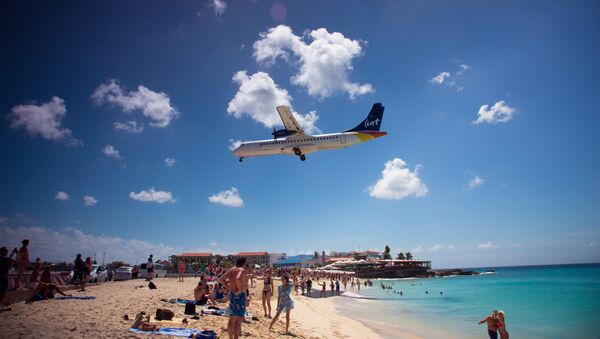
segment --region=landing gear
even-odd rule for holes
[[[299,156],[301,161],[305,161],[306,160],[306,156],[303,154],[301,152],[299,148],[294,148],[293,150],[295,154],[295,155]]]
[[[239,160],[239,162],[243,162],[243,157],[240,157]]]

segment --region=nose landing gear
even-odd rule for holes
[[[239,160],[239,162],[243,162],[243,157],[240,157]]]

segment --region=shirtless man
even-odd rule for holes
[[[246,311],[246,301],[247,297],[246,292],[248,288],[248,275],[244,268],[246,262],[246,258],[239,258],[236,263],[235,267],[231,268],[219,278],[219,282],[226,286],[229,291],[230,311],[228,326],[229,339],[238,339],[241,335],[241,327]]]
[[[487,317],[478,322],[479,326],[485,322],[487,324],[488,334],[490,338],[491,339],[497,339],[498,337],[497,329],[498,329],[497,325],[498,319],[498,312],[497,310],[493,310],[492,314],[487,316]]]

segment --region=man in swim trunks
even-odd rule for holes
[[[492,314],[487,316],[487,317],[478,322],[479,326],[485,322],[487,324],[488,334],[490,338],[491,339],[497,339],[498,335],[497,331],[498,329],[497,325],[498,319],[498,312],[497,310],[493,310]]]
[[[219,278],[219,282],[225,285],[229,289],[230,313],[228,327],[229,339],[238,339],[241,334],[241,327],[246,311],[246,301],[247,297],[246,292],[248,288],[248,275],[244,268],[246,261],[246,259],[242,257],[237,260],[235,267],[231,268]]]

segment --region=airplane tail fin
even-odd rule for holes
[[[380,103],[375,103],[366,119],[364,120],[354,128],[344,132],[371,131],[379,131],[381,126],[382,118],[384,110],[384,106]]]

